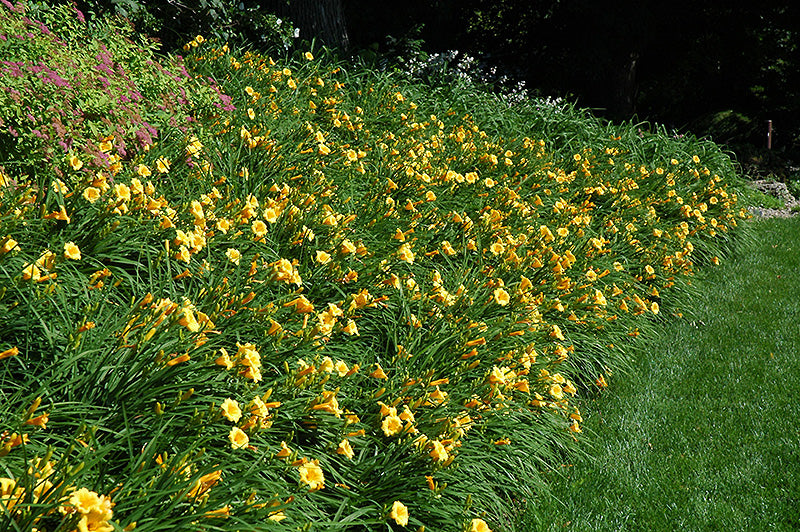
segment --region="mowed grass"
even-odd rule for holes
[[[525,519],[532,530],[795,530],[800,527],[800,387],[800,219],[754,221],[756,240],[742,244],[734,257],[700,281],[701,296],[689,317],[666,324],[659,337],[645,347],[629,375],[616,375],[605,395],[585,403],[586,429],[595,432],[590,456],[563,467],[564,482],[552,482],[554,499],[532,502]]]

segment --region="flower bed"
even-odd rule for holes
[[[99,89],[110,95],[139,90],[136,127],[125,128],[110,110],[97,122],[83,105],[89,81],[72,64],[87,46],[110,51],[97,31],[72,20],[59,55],[46,65],[71,93],[79,120],[63,120],[65,134],[45,132],[65,108],[33,107],[38,93],[2,100],[6,117],[0,179],[0,351],[3,478],[0,523],[68,531],[93,522],[96,530],[127,529],[270,529],[276,525],[325,530],[425,526],[432,530],[508,530],[515,502],[547,488],[537,474],[567,456],[582,431],[577,395],[608,386],[636,335],[678,310],[670,302],[687,288],[696,267],[719,262],[744,215],[728,183],[737,184],[730,161],[708,142],[630,135],[631,127],[584,124],[584,137],[564,143],[541,127],[520,135],[532,111],[507,109],[508,125],[487,127],[447,101],[389,77],[356,72],[306,53],[288,63],[194,39],[187,61],[146,59],[117,42],[116,53],[96,58],[120,83]],[[34,47],[50,41],[54,27],[15,42],[16,68],[2,70],[3,83],[36,64]],[[24,25],[39,28],[18,9],[4,9],[0,17],[7,40]],[[28,164],[13,164],[21,145],[28,151]],[[588,120],[566,111],[563,119]]]

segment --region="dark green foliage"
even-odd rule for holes
[[[567,96],[609,117],[627,119],[636,116],[730,143],[744,156],[746,146],[765,146],[766,120],[772,119],[776,128],[773,149],[795,158],[800,131],[797,33],[798,5],[781,2],[735,3],[713,1],[639,2],[628,0],[614,2],[539,0],[533,2],[514,0],[470,0],[463,2],[419,0],[383,8],[368,2],[350,2],[348,12],[353,43],[362,47],[375,43],[383,47],[388,34],[396,39],[408,36],[424,40],[426,53],[456,50],[470,54],[512,78],[525,80],[529,88],[545,94]],[[736,120],[717,121],[719,113],[731,114]],[[421,26],[417,35],[410,31]]]
[[[271,12],[261,8],[262,2],[251,0],[203,0],[185,3],[166,0],[149,1],[137,0],[102,0],[94,2],[78,0],[79,8],[88,12],[93,11],[102,15],[118,15],[128,19],[136,25],[138,31],[145,33],[159,40],[166,50],[174,51],[179,49],[194,36],[199,34],[233,44],[249,43],[263,49],[288,49],[293,43],[295,30],[291,23],[280,19]]]

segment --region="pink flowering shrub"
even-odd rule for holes
[[[38,13],[28,13],[23,4],[15,6],[4,0],[0,12],[0,105],[4,110],[0,123],[0,147],[8,156],[0,162],[11,175],[21,174],[32,177],[51,168],[61,178],[66,164],[85,165],[87,169],[108,169],[113,163],[107,150],[100,150],[101,141],[113,142],[118,157],[128,159],[137,151],[152,146],[162,128],[187,131],[198,113],[230,106],[230,99],[208,84],[200,88],[184,68],[180,57],[162,64],[153,59],[158,45],[134,34],[132,27],[118,19],[88,22],[81,12],[70,6],[56,6]],[[38,14],[41,20],[32,19]]]

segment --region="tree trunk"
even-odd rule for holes
[[[636,101],[638,89],[638,85],[636,79],[636,72],[639,55],[636,51],[630,53],[624,64],[620,65],[616,86],[615,103],[616,111],[621,117],[630,118],[636,111]]]
[[[331,48],[338,48],[346,51],[349,47],[349,39],[346,27],[342,0],[290,0],[288,4],[284,1],[276,1],[266,2],[267,7],[273,9],[276,14],[287,17],[293,25],[300,29],[300,39],[310,40],[316,39]]]

